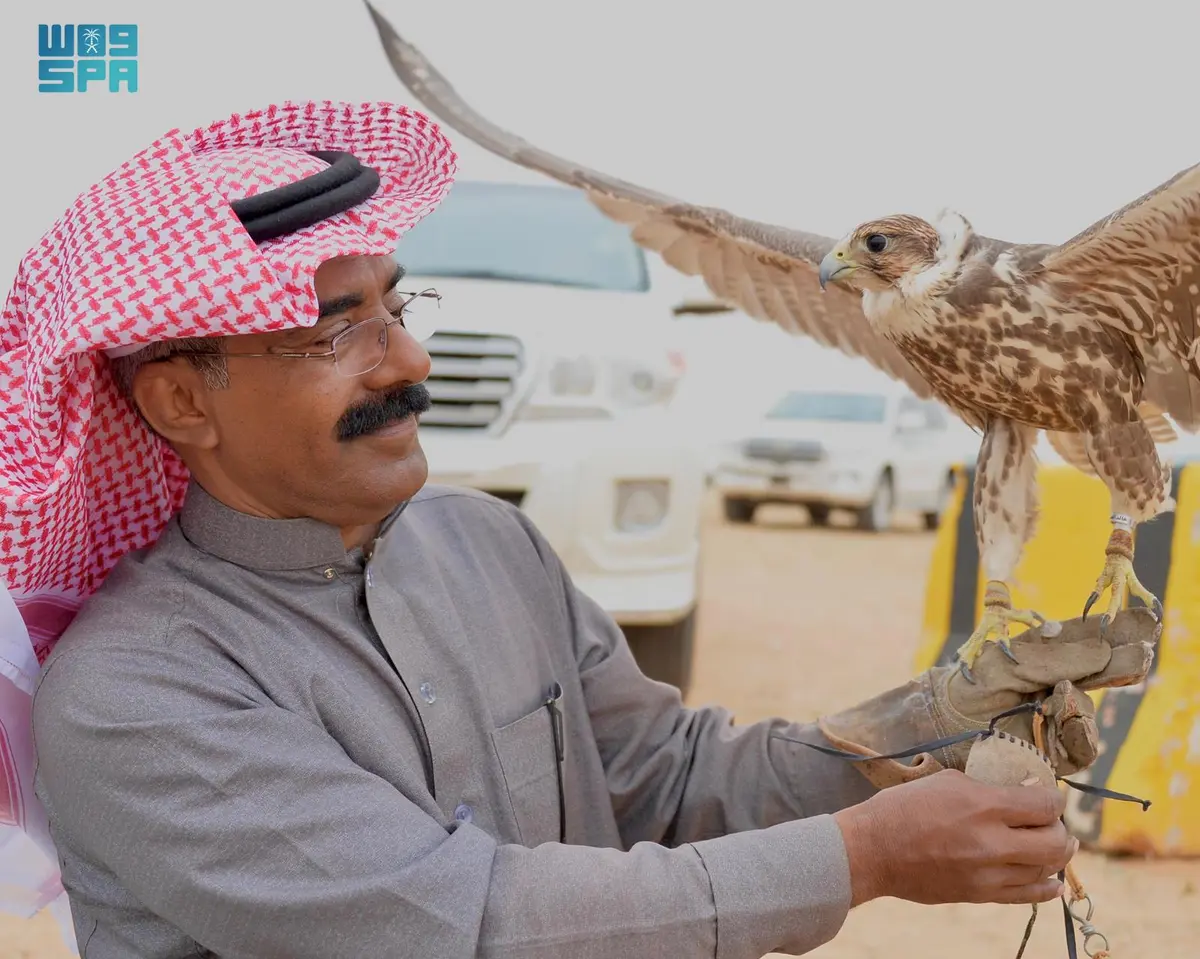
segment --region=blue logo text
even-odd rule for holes
[[[55,25],[38,24],[38,92],[83,93],[98,87],[113,93],[121,92],[136,93],[138,89],[138,28],[136,24],[103,24]]]

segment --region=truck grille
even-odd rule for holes
[[[779,439],[753,438],[747,441],[743,446],[743,455],[752,460],[762,460],[780,464],[792,462],[812,463],[820,461],[823,456],[823,448],[818,442],[804,441],[794,441]]]
[[[522,342],[513,336],[449,331],[441,331],[430,337],[424,344],[431,358],[431,371],[426,383],[432,401],[431,408],[421,416],[421,425],[461,429],[485,429],[501,416],[514,394],[524,363]]]

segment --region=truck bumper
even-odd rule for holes
[[[774,469],[757,464],[733,463],[720,463],[712,473],[712,487],[726,497],[761,502],[821,503],[834,507],[859,508],[868,504],[874,495],[878,473],[858,470],[833,470],[823,465],[810,467],[779,467]]]
[[[646,422],[521,422],[517,421],[499,436],[421,426],[420,439],[429,463],[429,482],[484,490],[516,504],[529,516],[557,553],[576,585],[623,625],[663,624],[681,621],[697,605],[700,519],[704,482],[702,465],[696,449],[662,438],[671,434]]]

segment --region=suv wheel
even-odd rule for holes
[[[752,521],[755,513],[755,504],[749,500],[733,498],[724,498],[724,514],[727,520],[732,523],[748,523]]]
[[[886,471],[881,476],[871,501],[859,511],[858,519],[860,528],[874,532],[886,531],[892,524],[894,505],[894,489],[891,473]]]
[[[818,527],[823,527],[829,524],[831,513],[831,508],[825,504],[816,503],[807,505],[807,510],[809,514],[811,525]]]
[[[937,511],[923,513],[924,528],[933,531],[938,529],[941,518],[950,503],[955,490],[956,482],[954,475],[949,475],[940,494]]]

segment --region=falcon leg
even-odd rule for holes
[[[970,669],[988,642],[995,642],[1006,656],[1015,663],[1018,662],[1008,643],[1010,626],[1014,624],[1030,627],[1043,625],[1047,621],[1034,610],[1013,609],[1008,583],[1000,580],[989,580],[986,585],[983,614],[973,633],[958,651],[962,671],[969,680],[973,678]]]
[[[1037,506],[1036,461],[1032,452],[1038,430],[1004,420],[996,420],[988,427],[980,447],[972,507],[982,567],[987,580],[983,615],[971,635],[958,651],[961,672],[968,681],[974,682],[972,667],[988,643],[996,643],[1009,658],[1016,661],[1008,642],[1010,625],[1031,626],[1045,624],[1045,618],[1033,610],[1013,609],[1009,585],[1025,546],[1035,530]]]
[[[1163,613],[1162,602],[1140,583],[1133,569],[1133,531],[1136,525],[1175,507],[1169,495],[1171,468],[1160,460],[1150,429],[1140,419],[1109,425],[1084,437],[1088,455],[1097,473],[1109,488],[1112,499],[1112,531],[1106,547],[1106,562],[1083,609],[1084,619],[1106,590],[1111,590],[1107,607],[1100,620],[1102,634],[1130,594],[1140,600],[1161,620]]]

